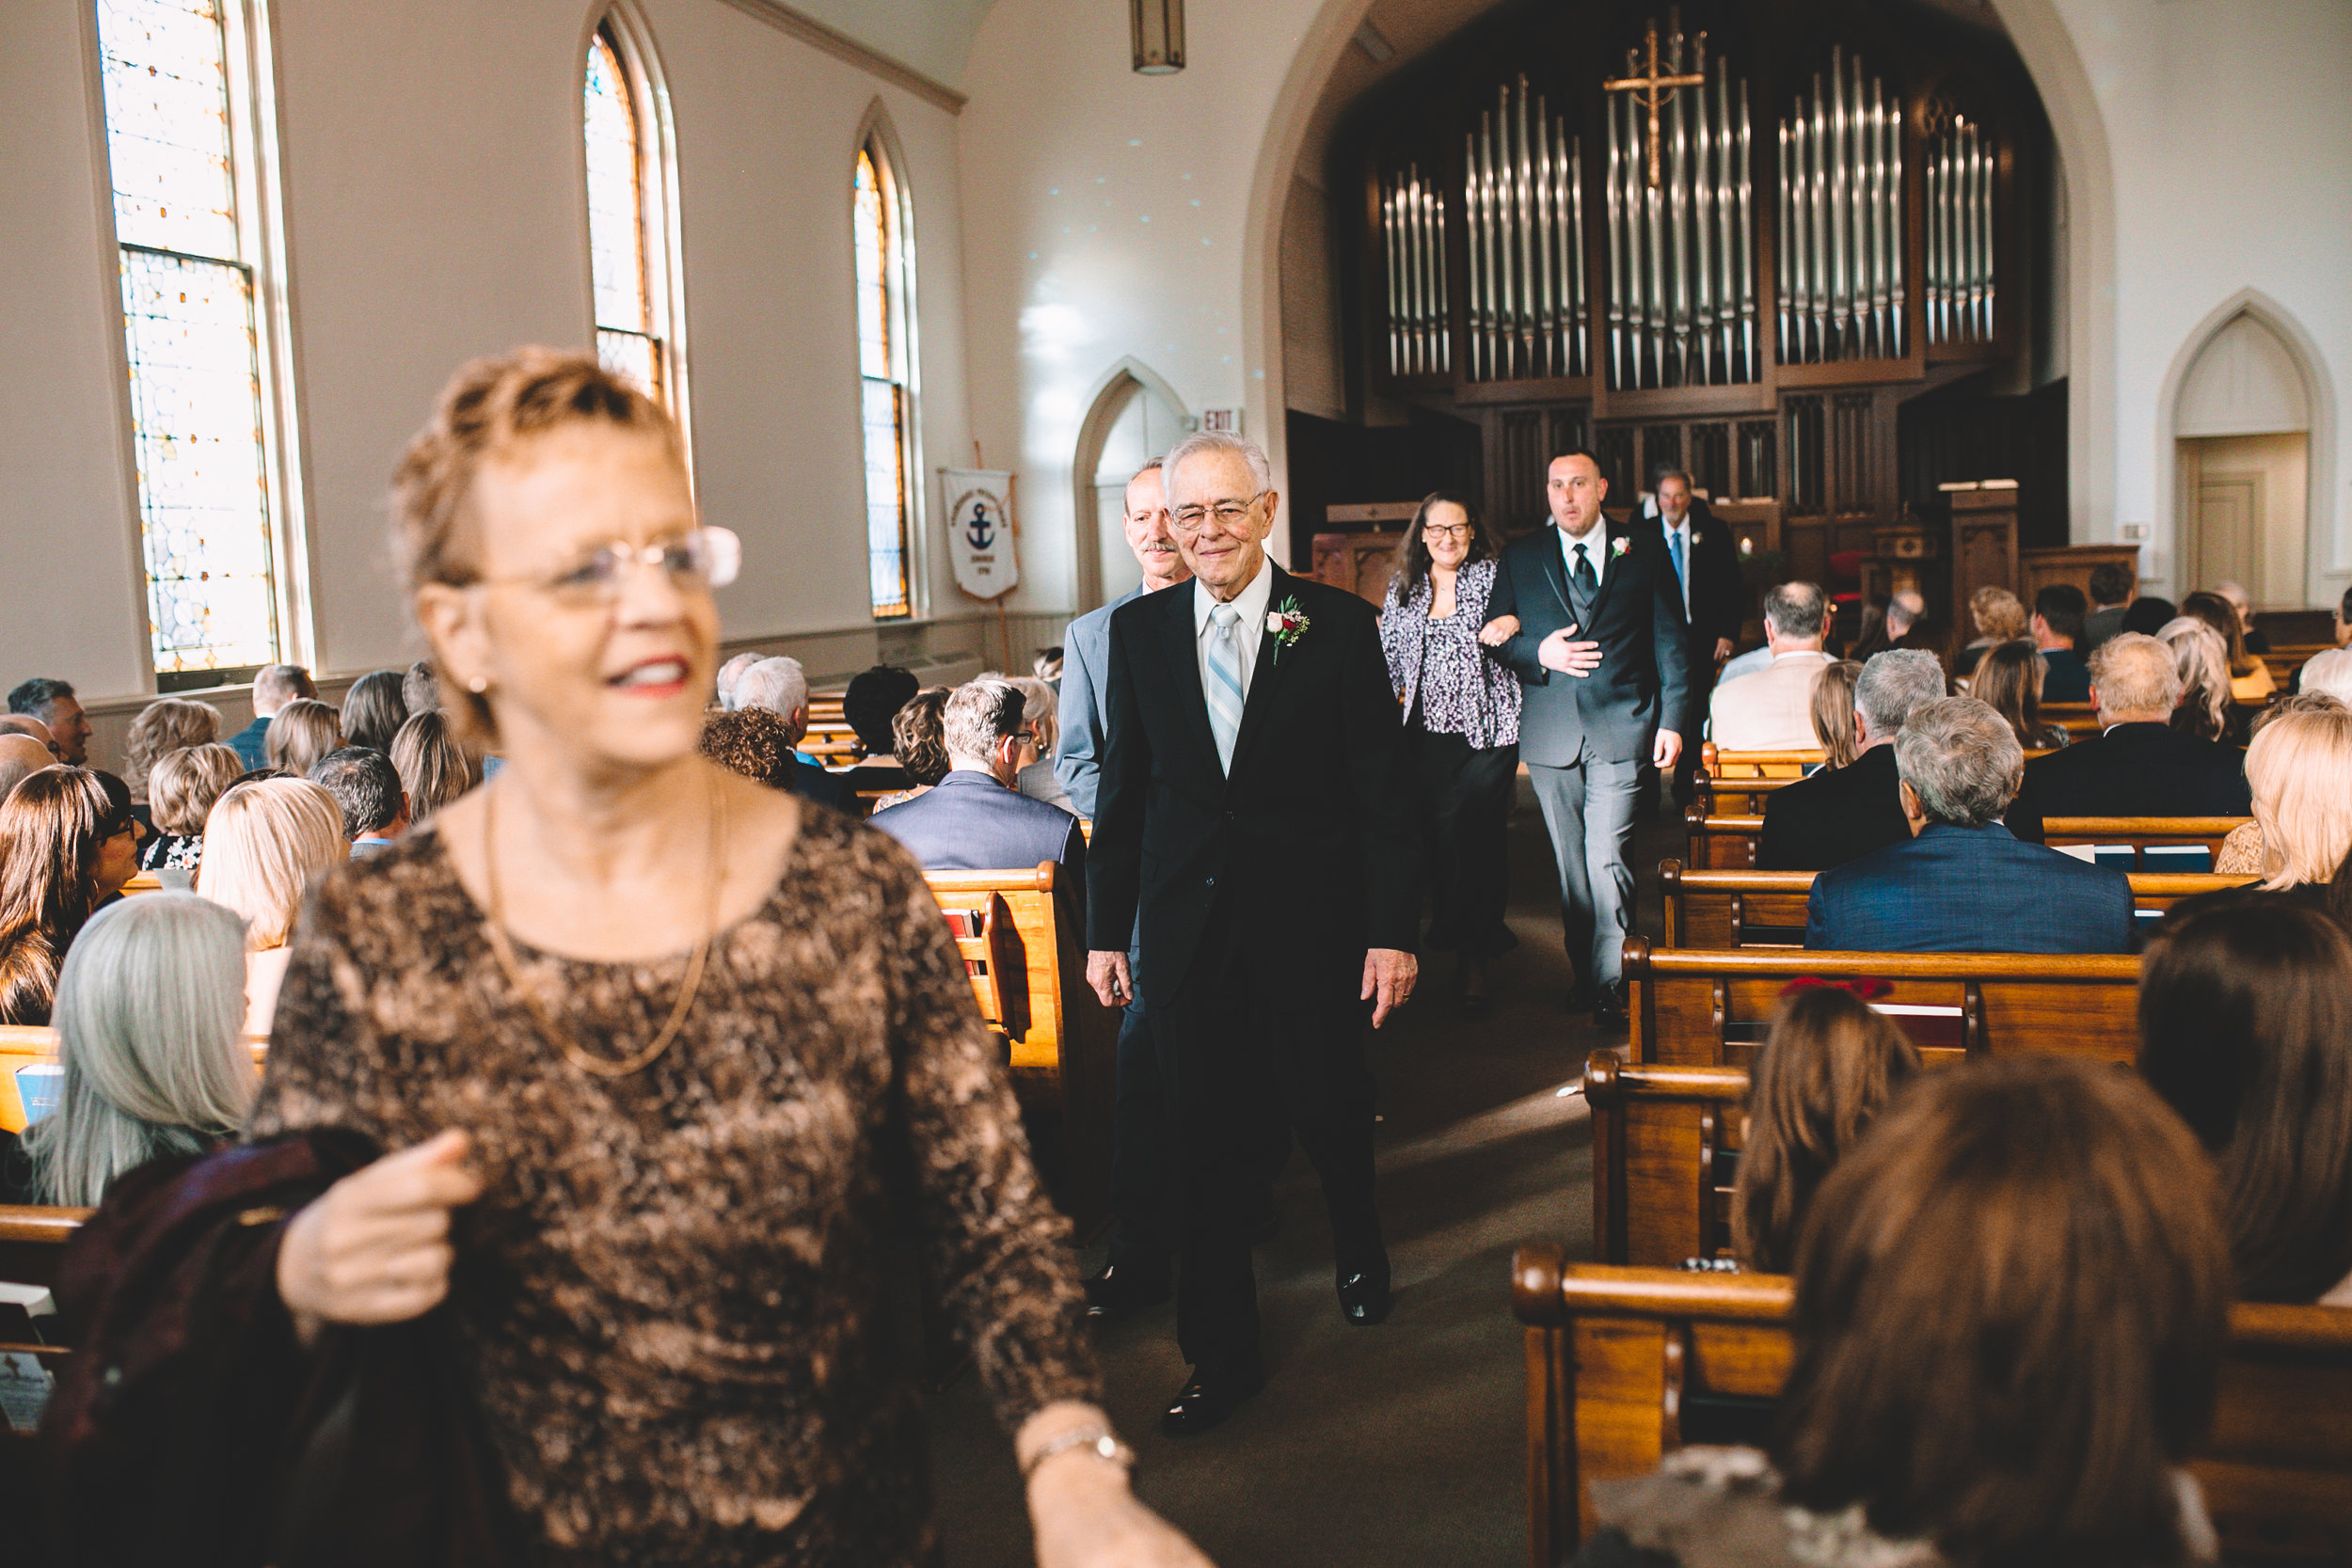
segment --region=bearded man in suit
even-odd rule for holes
[[[1608,488],[1596,455],[1581,449],[1553,459],[1548,476],[1549,523],[1507,546],[1488,611],[1491,617],[1516,616],[1519,629],[1499,646],[1524,686],[1519,743],[1556,855],[1561,880],[1565,946],[1581,973],[1569,1006],[1591,1006],[1604,1026],[1624,1023],[1621,948],[1631,914],[1633,877],[1628,863],[1644,764],[1671,773],[1681,754],[1689,709],[1689,638],[1680,583],[1658,529],[1623,527],[1608,521],[1601,508]]]
[[[1365,1002],[1375,1028],[1412,992],[1418,916],[1405,737],[1371,607],[1352,594],[1281,572],[1263,553],[1278,507],[1263,451],[1240,436],[1204,432],[1183,440],[1163,461],[1166,504],[1193,584],[1126,603],[1111,614],[1104,695],[1107,717],[1089,869],[1088,979],[1106,1006],[1124,1004],[1139,979],[1170,1106],[1178,1178],[1178,1338],[1193,1373],[1162,1417],[1165,1432],[1183,1436],[1213,1427],[1263,1385],[1250,1248],[1252,1223],[1295,1134],[1318,1170],[1331,1223],[1340,1308],[1350,1323],[1375,1324],[1389,1312],[1390,1271],[1373,1194],[1374,1084],[1364,1055]],[[1129,968],[1131,933],[1140,954],[1140,975]]]

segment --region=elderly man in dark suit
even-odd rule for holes
[[[1670,468],[1658,475],[1654,486],[1655,520],[1677,575],[1686,627],[1687,710],[1693,716],[1706,712],[1720,670],[1732,656],[1745,618],[1748,598],[1736,542],[1730,531],[1693,492],[1689,473]],[[1684,805],[1693,799],[1697,747],[1686,747],[1675,768],[1673,799]]]
[[[2243,751],[2169,726],[2183,689],[2171,649],[2152,636],[2121,632],[2101,644],[2090,659],[2090,693],[2103,732],[2026,764],[2022,789],[2004,820],[2020,840],[2041,842],[2046,816],[2247,816],[2251,810]]]
[[[1164,460],[1167,502],[1193,585],[1136,599],[1111,616],[1105,694],[1108,721],[1091,854],[1089,979],[1106,1006],[1121,1004],[1140,979],[1170,1102],[1179,1171],[1178,1337],[1192,1374],[1162,1417],[1170,1435],[1197,1433],[1219,1422],[1263,1384],[1250,1247],[1252,1222],[1295,1133],[1317,1168],[1330,1218],[1340,1308],[1350,1323],[1376,1324],[1389,1311],[1390,1269],[1373,1194],[1374,1083],[1364,1055],[1365,1002],[1375,1028],[1413,990],[1417,917],[1406,750],[1372,608],[1352,594],[1281,572],[1263,554],[1278,509],[1263,452],[1241,437],[1204,432],[1183,440]],[[1131,974],[1127,946],[1139,923],[1140,975]]]
[[[1897,648],[1869,657],[1853,692],[1858,757],[1846,767],[1821,771],[1769,795],[1756,855],[1759,870],[1825,870],[1886,846],[1909,841],[1913,833],[1901,806],[1893,742],[1912,711],[1945,695],[1946,678],[1942,665],[1932,653]]]
[[[1601,508],[1608,488],[1596,455],[1581,450],[1554,458],[1548,476],[1549,523],[1507,546],[1488,610],[1493,620],[1515,616],[1518,630],[1499,645],[1524,686],[1519,745],[1553,846],[1561,879],[1565,946],[1581,977],[1569,1005],[1590,1005],[1603,1024],[1623,1023],[1621,948],[1631,915],[1633,877],[1628,862],[1643,765],[1671,771],[1681,754],[1689,707],[1689,645],[1678,578],[1659,531],[1610,524]]]
[[[1060,808],[1020,794],[1013,785],[1026,732],[1024,694],[1002,680],[977,680],[959,689],[948,697],[941,720],[951,770],[938,785],[915,799],[876,813],[871,824],[898,839],[930,870],[994,870],[1031,867],[1051,860],[1065,868],[1057,890],[1068,889],[1073,911],[1086,871],[1086,843],[1077,818]]]
[[[1970,698],[1943,698],[1914,710],[1894,742],[1902,806],[1915,836],[1819,875],[1814,881],[1807,911],[1806,948],[1836,951],[2124,953],[2132,947],[2134,907],[2127,876],[2017,840],[1998,820],[2017,790],[2025,768],[2023,751],[2008,722],[1988,705]]]

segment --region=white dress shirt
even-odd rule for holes
[[[1595,573],[1596,590],[1605,583],[1612,559],[1605,518],[1596,521],[1591,530],[1580,538],[1570,535],[1565,528],[1557,528],[1567,582],[1573,587],[1576,576],[1576,548],[1580,544],[1584,546]]]
[[[1235,629],[1239,648],[1240,680],[1246,701],[1254,673],[1254,665],[1265,626],[1275,564],[1266,557],[1254,579],[1231,602],[1240,614]],[[1208,663],[1211,613],[1218,602],[1200,579],[1195,578],[1196,651],[1204,691],[1211,677]]]

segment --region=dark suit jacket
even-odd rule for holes
[[[1111,616],[1104,695],[1108,719],[1090,854],[1089,947],[1124,952],[1137,936],[1143,963],[1137,988],[1148,1007],[1167,1005],[1184,983],[1216,907],[1234,936],[1296,973],[1301,992],[1354,996],[1367,948],[1414,949],[1418,918],[1406,751],[1372,607],[1353,594],[1275,569],[1270,608],[1295,597],[1309,626],[1287,648],[1263,633],[1229,774],[1220,768],[1202,691],[1190,585],[1150,594],[1119,608]]]
[[[1973,829],[1931,823],[1916,838],[1881,849],[1816,877],[1808,903],[1805,948],[1814,950],[1895,952],[2126,953],[2132,947],[2134,909],[2128,879],[2122,871],[2090,864],[2038,845],[2021,843],[1999,823]]]
[[[2082,654],[2073,649],[2042,650],[2048,669],[2041,700],[2053,703],[2081,703],[2089,700],[2090,686],[2087,663]]]
[[[794,756],[787,756],[771,784],[797,796],[854,815],[852,781]]]
[[[1064,810],[1008,789],[989,774],[959,768],[924,795],[875,814],[870,824],[898,839],[928,870],[993,870],[1032,869],[1047,860],[1060,863],[1068,872],[1057,881],[1075,897],[1086,870],[1087,847],[1077,818]]]
[[[2018,838],[2035,843],[2043,839],[2042,819],[2048,816],[2244,816],[2250,814],[2250,791],[2244,773],[2244,753],[2234,748],[2153,722],[2125,724],[2026,763],[2021,791],[2003,819]]]
[[[1871,747],[1846,768],[1824,771],[1769,795],[1757,855],[1759,870],[1827,870],[1887,846],[1908,843],[1912,835],[1900,804],[1894,746],[1890,743]]]
[[[1693,662],[1692,674],[1711,674],[1713,646],[1720,638],[1738,641],[1747,611],[1747,596],[1735,539],[1729,528],[1713,515],[1703,499],[1692,498],[1690,519],[1692,530],[1687,642],[1694,654],[1704,653],[1708,666],[1704,672]],[[1662,515],[1645,513],[1645,522],[1657,530],[1662,548],[1666,540]]]
[[[2084,636],[2077,641],[2077,649],[2086,658],[2090,652],[2121,631],[2128,606],[2116,606],[2091,610],[2086,616]]]
[[[270,719],[257,717],[245,729],[230,736],[224,743],[235,751],[249,771],[266,767],[265,739]]]
[[[1518,615],[1522,628],[1501,651],[1524,686],[1519,745],[1523,761],[1556,767],[1575,765],[1587,740],[1602,761],[1646,761],[1655,731],[1671,728],[1692,747],[1697,739],[1689,714],[1688,635],[1677,579],[1659,529],[1652,523],[1629,530],[1611,520],[1596,531],[1612,559],[1586,625],[1575,636],[1602,644],[1602,662],[1582,679],[1542,667],[1536,652],[1546,635],[1575,623],[1559,527],[1549,520],[1544,528],[1507,546],[1487,615]]]

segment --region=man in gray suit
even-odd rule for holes
[[[1689,645],[1679,583],[1659,529],[1613,525],[1601,511],[1608,487],[1595,454],[1579,450],[1553,459],[1548,475],[1548,526],[1507,546],[1488,609],[1490,618],[1517,617],[1519,628],[1499,650],[1523,683],[1519,755],[1527,765],[1559,865],[1566,951],[1581,974],[1570,1006],[1591,1005],[1605,1026],[1624,1022],[1620,949],[1631,914],[1633,874],[1627,862],[1643,763],[1671,775],[1688,730]]]
[[[1163,1104],[1151,1037],[1139,997],[1125,1006],[1119,1037],[1111,1196],[1116,1221],[1104,1271],[1086,1282],[1091,1314],[1110,1317],[1167,1298],[1173,1243],[1168,1219]],[[1125,491],[1123,530],[1143,574],[1139,586],[1070,624],[1065,635],[1058,710],[1060,736],[1054,769],[1075,812],[1092,819],[1106,737],[1104,693],[1111,614],[1119,608],[1151,592],[1185,583],[1192,574],[1182,559],[1166,510],[1161,462],[1155,457],[1131,479]],[[1130,942],[1130,970],[1140,966],[1140,955]]]

